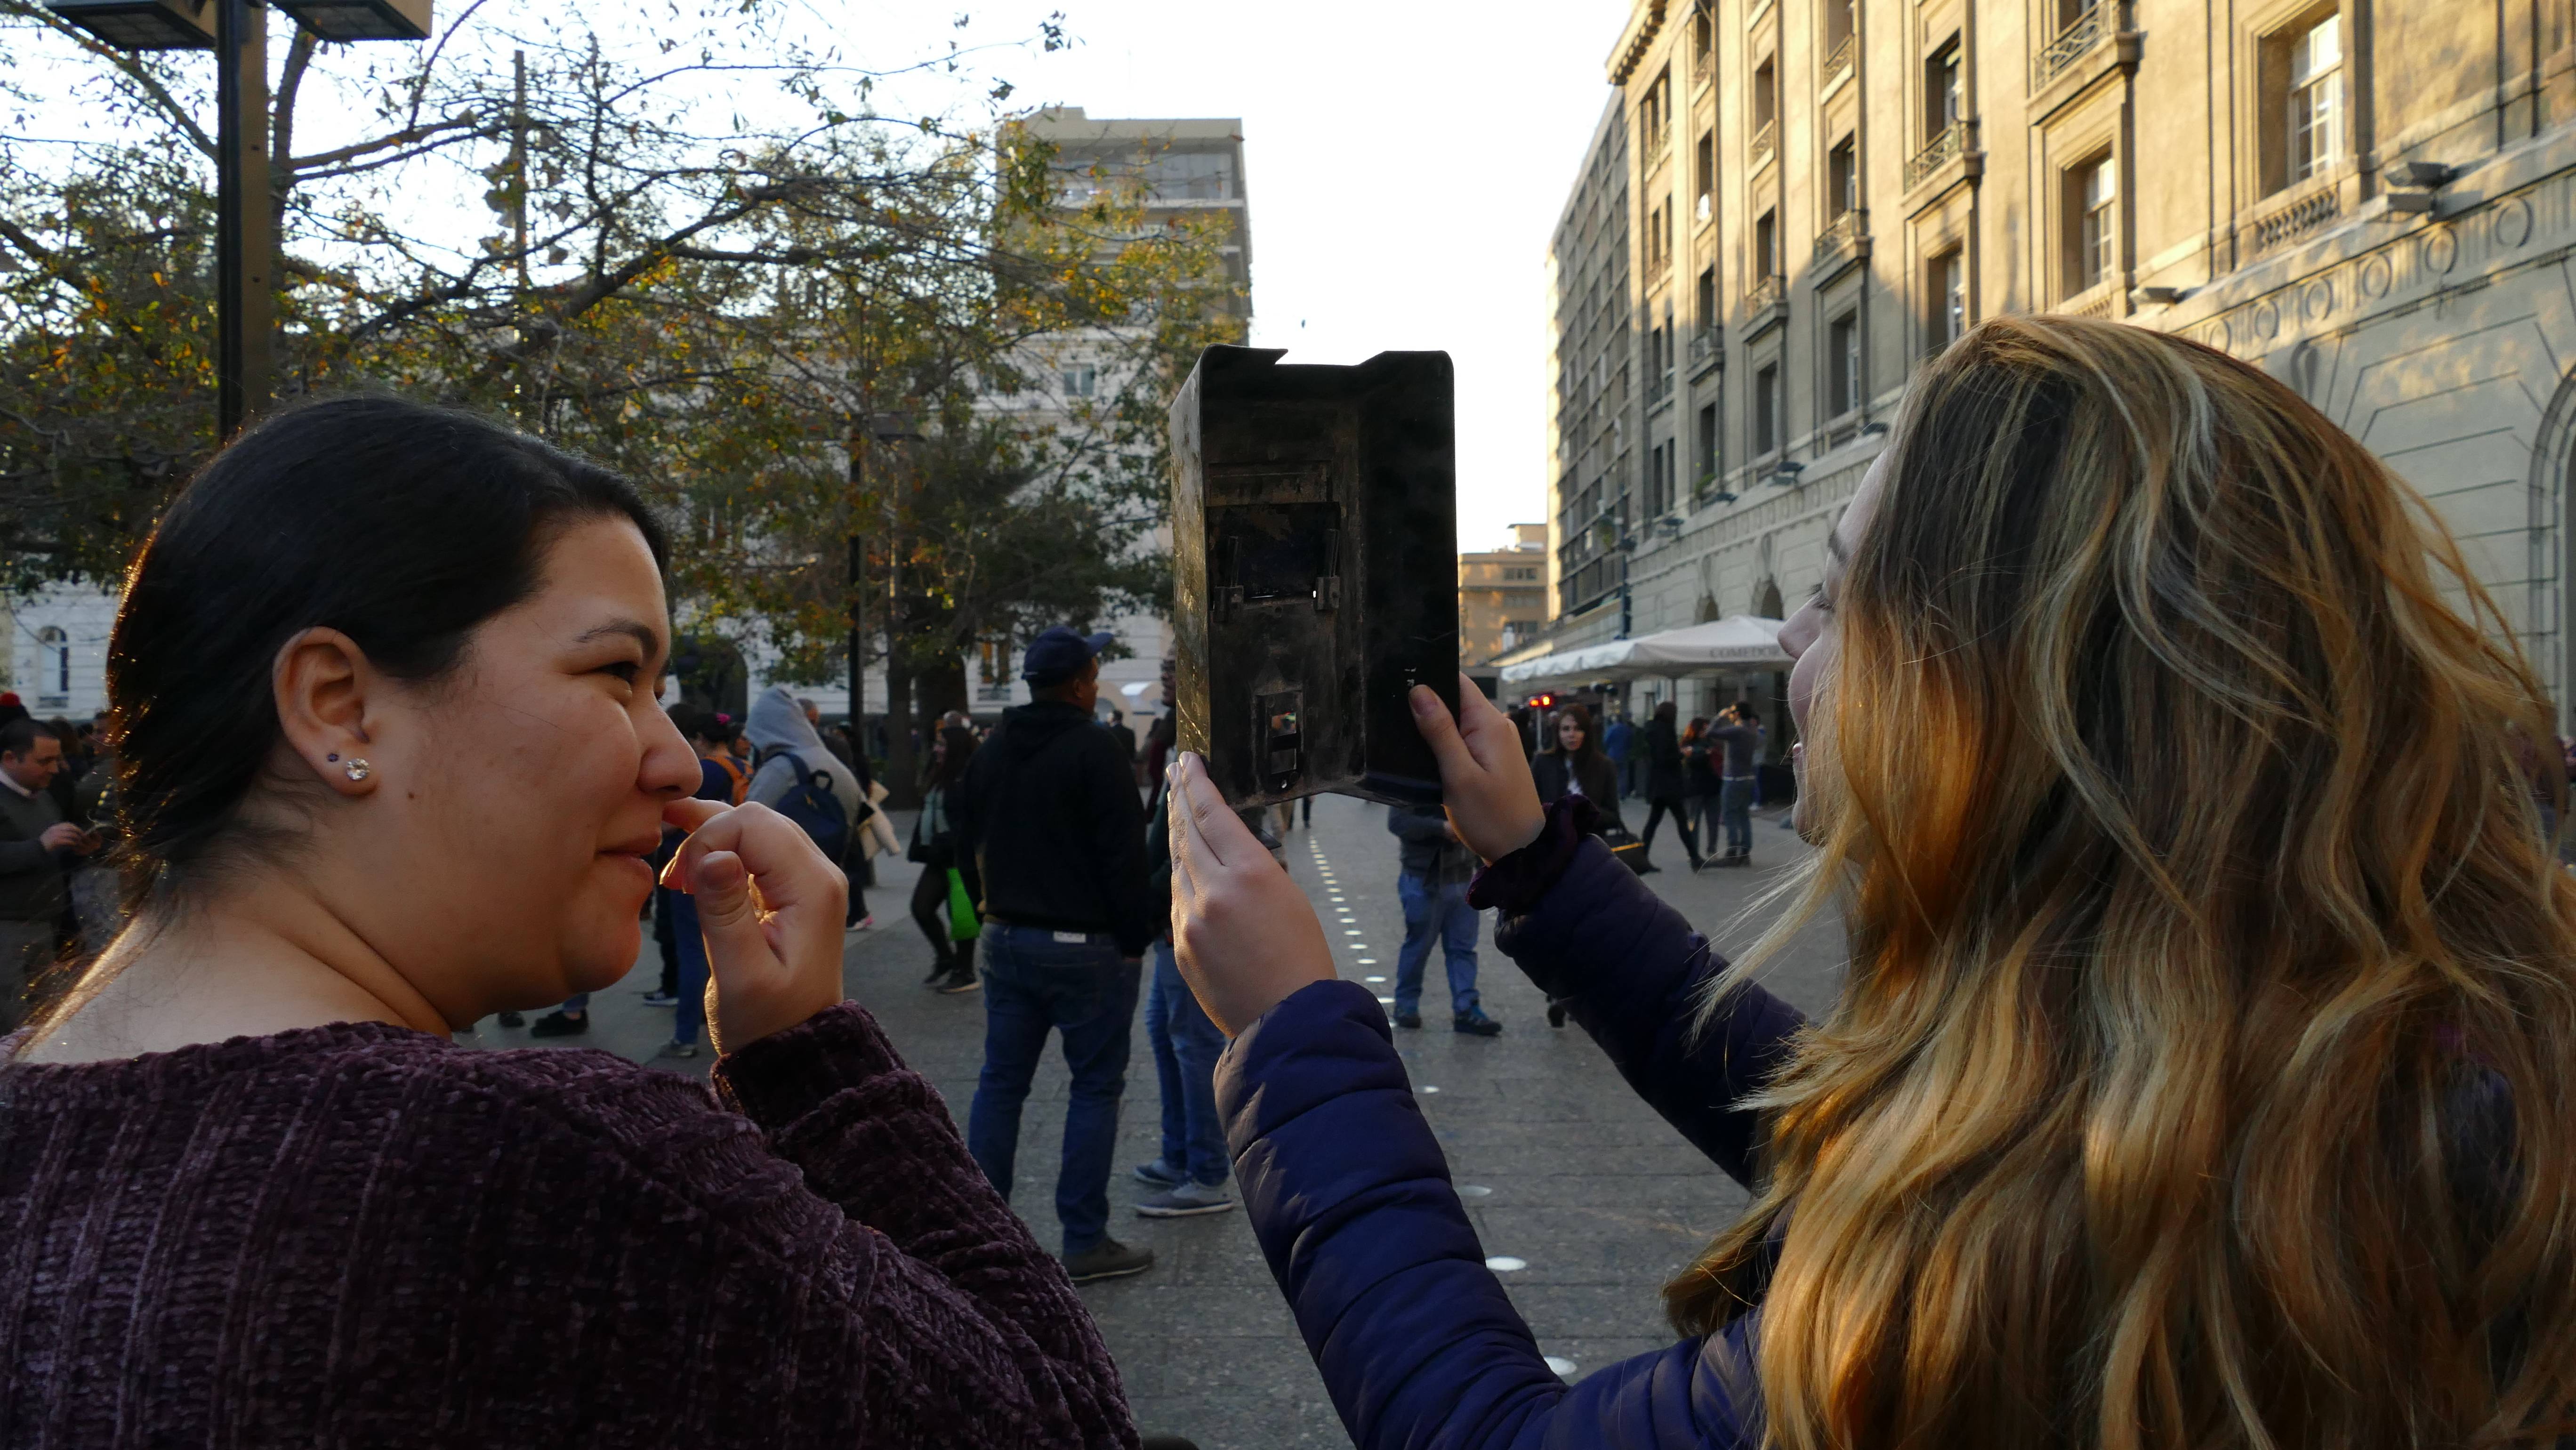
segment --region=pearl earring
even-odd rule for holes
[[[372,773],[372,768],[364,758],[353,758],[343,767],[346,778],[353,782],[360,782],[369,778]]]

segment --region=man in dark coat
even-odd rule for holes
[[[1640,839],[1649,856],[1657,828],[1669,813],[1695,873],[1704,864],[1683,808],[1685,778],[1676,725],[1677,705],[1669,700],[1658,703],[1647,728],[1647,796],[1651,810]],[[1640,872],[1655,870],[1650,861]]]

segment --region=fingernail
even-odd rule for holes
[[[729,852],[710,852],[700,860],[695,887],[701,892],[709,890],[724,891],[740,885],[745,870],[739,857]]]
[[[1409,702],[1413,711],[1418,715],[1428,715],[1438,703],[1438,696],[1428,686],[1416,685],[1409,693]]]

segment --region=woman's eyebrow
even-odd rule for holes
[[[629,619],[615,621],[594,627],[577,638],[576,644],[587,644],[605,637],[623,635],[635,639],[642,647],[648,660],[658,657],[662,649],[660,633],[647,623]]]

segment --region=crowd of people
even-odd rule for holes
[[[1395,1014],[1347,978],[1271,832],[1168,739],[1129,743],[1096,717],[1101,637],[1051,629],[1024,654],[1032,704],[933,742],[935,798],[912,842],[954,888],[913,913],[984,993],[985,1059],[965,1132],[843,983],[867,782],[784,691],[752,702],[747,777],[726,722],[662,708],[668,538],[623,479],[486,420],[374,396],[284,410],[225,449],[163,516],[131,574],[110,657],[116,822],[134,921],[0,1050],[1,1442],[18,1443],[1140,1446],[1120,1376],[1073,1285],[1151,1267],[1109,1233],[1104,1189],[1140,991],[1163,1079],[1162,1210],[1244,1213],[1355,1446],[1736,1448],[2556,1445],[2576,1418],[2576,1112],[2558,1086],[2576,1049],[2576,884],[2548,849],[2567,794],[2543,689],[2443,534],[2389,470],[2267,373],[2177,336],[2070,317],[1985,321],[1920,371],[1888,441],[1834,524],[1823,582],[1786,623],[1802,861],[1787,912],[1730,961],[1621,860],[1619,772],[1580,705],[1519,726],[1473,690],[1410,699],[1442,778],[1443,810],[1393,812],[1411,942],[1447,944],[1454,1024],[1482,1036],[1450,923],[1493,909],[1498,948],[1751,1203],[1663,1287],[1673,1343],[1565,1382],[1490,1269],[1396,1046],[1426,959]],[[715,1055],[708,1083],[598,1053],[461,1051],[455,1027],[605,987],[632,968],[657,885],[689,898]],[[1760,726],[1741,708],[1692,730],[1661,709],[1625,737],[1650,814],[1698,853],[1689,749],[1701,751],[1728,857],[1746,857]],[[1073,1068],[1050,1251],[1008,1207],[1021,1108],[1051,1039]],[[1812,1024],[1755,978],[1790,932],[1837,910],[1851,949],[1838,999]],[[62,741],[1,734],[13,801],[50,795]]]
[[[121,919],[115,872],[103,863],[116,840],[114,770],[103,715],[78,725],[62,718],[34,719],[16,692],[0,692],[0,1022],[13,1029],[63,983],[59,964],[102,949]]]

